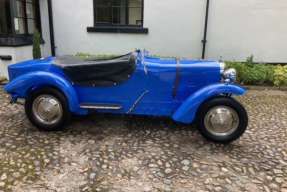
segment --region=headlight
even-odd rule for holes
[[[237,73],[235,69],[231,68],[226,70],[225,70],[222,75],[225,82],[230,83],[232,83],[236,81],[236,79]]]

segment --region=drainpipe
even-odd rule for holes
[[[52,56],[55,56],[55,45],[54,32],[53,17],[52,2],[52,0],[47,0],[48,4],[48,8],[49,22],[50,39],[51,46],[51,50]]]
[[[204,32],[204,36],[202,42],[203,46],[202,53],[202,59],[205,59],[206,50],[207,38],[208,23],[209,11],[210,0],[207,0],[206,5],[206,12],[205,19]]]

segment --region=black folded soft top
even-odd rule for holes
[[[130,53],[125,55],[117,57],[110,59],[88,60],[83,59],[73,56],[66,56],[56,57],[53,64],[63,69],[64,73],[68,76],[73,83],[84,86],[109,86],[116,85],[125,81],[129,79],[136,67],[136,57],[134,53]]]

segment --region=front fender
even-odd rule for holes
[[[214,84],[203,88],[196,92],[190,96],[188,98],[176,111],[173,115],[173,120],[183,123],[192,123],[194,120],[198,109],[202,103],[203,103],[210,98],[223,94],[228,94],[241,95],[245,94],[246,90],[239,86],[230,84],[224,84],[220,83],[218,84]]]
[[[4,90],[8,93],[17,98],[26,98],[30,92],[31,91],[42,87],[49,86],[54,87],[60,90],[66,97],[68,101],[69,105],[70,111],[77,114],[84,114],[87,112],[79,108],[79,103],[77,94],[74,89],[70,82],[69,82],[65,79],[59,75],[47,72],[41,72],[37,71],[39,72],[32,72],[18,77],[4,87]]]

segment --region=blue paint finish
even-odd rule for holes
[[[75,91],[78,95],[79,101],[81,103],[98,104],[96,103],[105,104],[116,104],[122,106],[122,110],[112,111],[104,111],[102,112],[115,113],[127,113],[130,108],[137,99],[146,89],[146,84],[147,80],[146,75],[142,67],[137,65],[137,69],[136,70],[129,80],[124,83],[110,87],[90,87],[74,86]],[[98,111],[101,112],[103,111]]]
[[[87,111],[79,108],[79,103],[77,95],[75,91],[70,82],[69,82],[63,78],[56,74],[48,72],[42,71],[34,71],[36,72],[31,72],[20,76],[16,78],[7,85],[4,87],[5,91],[11,94],[16,98],[26,98],[26,97],[30,92],[31,91],[39,88],[48,86],[50,87],[54,87],[62,91],[65,95],[68,100],[70,110],[74,113],[79,114],[87,114]]]
[[[177,110],[172,117],[174,119],[173,120],[184,123],[192,123],[195,117],[197,111],[200,105],[210,98],[216,96],[223,94],[228,94],[241,95],[245,94],[246,90],[236,85],[218,84],[214,84],[203,88],[191,95]]]
[[[80,108],[80,104],[114,104],[123,106],[120,110],[99,110],[98,112],[125,114],[145,115],[154,116],[166,116],[171,117],[176,121],[187,123],[192,122],[197,111],[198,106],[207,99],[215,95],[219,95],[224,93],[233,94],[243,94],[245,91],[240,87],[233,85],[220,84],[221,79],[219,62],[213,61],[189,60],[164,59],[162,58],[151,57],[142,52],[137,52],[137,58],[136,69],[129,80],[121,84],[110,87],[86,87],[74,85],[64,73],[61,68],[53,64],[55,59],[51,57],[44,59],[27,61],[9,66],[9,74],[11,82],[5,86],[5,90],[15,98],[26,98],[30,91],[36,89],[46,86],[51,86],[59,89],[65,94],[68,100],[71,112],[78,114],[87,114],[88,111]],[[172,95],[174,94],[177,71],[180,79],[176,92],[176,96]]]
[[[48,58],[36,60],[30,60],[26,61],[11,65],[9,65],[8,69],[10,82],[11,81],[15,79],[15,78],[27,73],[37,71],[49,71],[49,70],[51,67],[51,62],[53,61],[53,57],[48,57]]]
[[[200,89],[211,84],[217,83],[221,81],[220,69],[219,66],[218,62],[212,61],[189,60],[188,60],[184,60],[180,61],[180,86],[179,86],[177,95],[176,99],[180,101],[183,101],[191,95]]]

